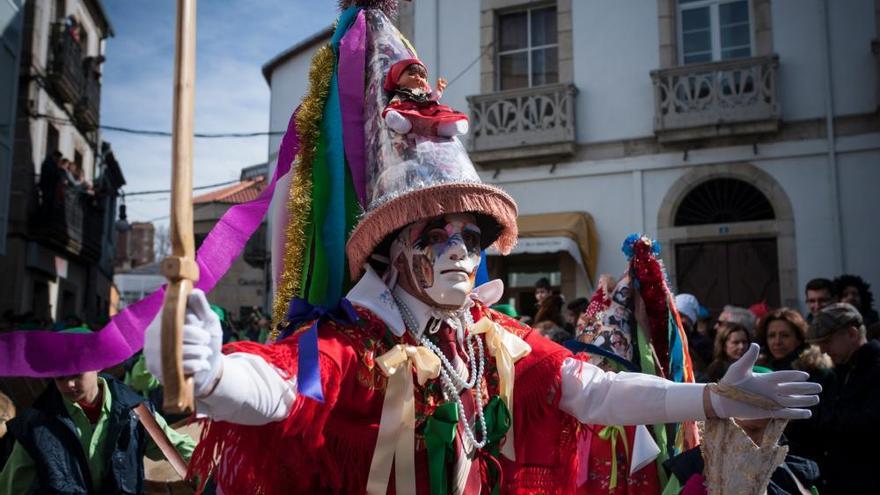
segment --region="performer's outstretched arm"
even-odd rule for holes
[[[768,418],[802,419],[810,417],[810,411],[804,408],[817,404],[821,385],[805,381],[809,374],[799,371],[782,371],[756,375],[751,370],[760,349],[754,343],[744,356],[730,367],[719,384],[741,396],[746,395],[777,406],[773,408],[765,408],[750,404],[743,399],[727,397],[706,389],[706,384],[676,383],[648,374],[606,372],[595,366],[571,358],[564,361],[561,370],[562,392],[560,408],[585,423],[598,424],[651,424],[679,422],[689,420],[703,420],[707,417]]]
[[[218,420],[247,425],[259,425],[281,420],[288,417],[296,396],[295,378],[285,379],[282,372],[271,365],[259,356],[246,353],[221,354],[222,332],[219,320],[210,308],[203,292],[195,288],[189,298],[183,334],[183,366],[185,374],[193,376],[197,413]],[[160,345],[161,337],[161,318],[157,318],[147,330],[144,349],[148,370],[162,382],[162,371]]]
[[[569,358],[563,362],[561,373],[562,391],[560,409],[584,423],[605,425],[614,424],[624,425],[670,423],[686,420],[704,420],[703,393],[704,384],[678,384],[653,375],[638,373],[620,373],[606,372],[594,365]]]
[[[799,371],[782,371],[756,375],[751,370],[758,355],[758,346],[753,344],[743,357],[730,367],[721,382],[727,389],[742,392],[777,405],[774,409],[759,407],[739,399],[726,397],[706,390],[703,384],[676,383],[647,374],[606,372],[592,365],[571,358],[564,361],[561,370],[562,392],[560,408],[585,423],[602,424],[651,424],[720,417],[755,418],[773,417],[791,419],[808,418],[811,412],[805,408],[817,404],[820,385],[805,381],[809,374]],[[185,373],[193,376],[198,412],[214,419],[249,425],[259,425],[288,418],[296,397],[295,378],[285,379],[284,374],[258,356],[245,353],[221,354],[222,332],[219,321],[201,291],[194,290],[188,301],[186,323],[184,327],[183,365]],[[148,329],[144,350],[149,370],[161,381],[160,329],[157,322]]]

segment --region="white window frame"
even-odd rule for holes
[[[719,7],[723,4],[735,3],[743,0],[703,0],[690,2],[683,4],[676,0],[676,17],[678,53],[678,57],[679,65],[685,65],[684,54],[684,45],[682,15],[682,11],[700,8],[709,7],[710,21],[711,51],[711,58],[710,62],[718,62],[722,60],[722,55]],[[753,2],[750,0],[746,0],[749,13],[749,19],[750,57],[755,56],[755,38]]]
[[[500,46],[500,29],[501,23],[500,18],[505,15],[515,14],[522,12],[526,12],[526,25],[527,45],[525,48],[503,51],[497,50],[495,64],[496,68],[495,81],[495,89],[501,91],[501,56],[527,52],[527,60],[528,88],[534,87],[532,79],[532,60],[531,53],[538,50],[555,47],[557,50],[557,72],[559,69],[559,56],[558,19],[558,7],[555,2],[546,4],[526,7],[508,11],[501,12],[497,14],[498,18],[496,25],[495,40],[496,46]],[[551,7],[556,9],[557,21],[557,42],[553,44],[549,44],[537,46],[532,46],[531,33],[531,15],[533,10],[539,10]]]

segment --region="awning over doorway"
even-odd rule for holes
[[[510,254],[568,252],[577,263],[583,267],[592,284],[598,259],[598,241],[595,225],[591,215],[585,212],[561,212],[529,215],[520,215],[517,220],[519,232],[519,242]],[[493,249],[487,254],[496,255],[499,253]]]

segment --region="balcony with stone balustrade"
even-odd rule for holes
[[[778,131],[781,118],[781,112],[777,90],[779,60],[776,55],[772,55],[653,70],[651,74],[655,99],[655,134],[660,142],[673,142],[727,136],[772,133]]]
[[[549,160],[573,155],[576,148],[575,101],[577,90],[573,84],[551,84],[477,95],[468,97],[470,116],[469,150],[472,160],[481,165],[502,163],[506,161],[537,159]]]

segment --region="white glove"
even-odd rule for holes
[[[195,397],[202,397],[210,392],[223,367],[221,348],[222,344],[222,331],[218,317],[211,309],[203,291],[194,288],[188,298],[183,333],[183,359],[182,366],[185,375],[193,375]],[[161,311],[148,328],[146,333],[144,351],[147,368],[163,384],[161,346]]]
[[[759,346],[754,342],[742,357],[731,365],[720,382],[774,401],[784,407],[776,410],[765,409],[719,395],[715,393],[710,393],[711,404],[718,416],[724,418],[756,419],[763,418],[804,419],[811,417],[811,411],[805,408],[818,404],[819,400],[817,394],[822,390],[819,384],[806,381],[810,375],[802,371],[790,370],[759,374],[753,373],[752,369],[758,356]]]

